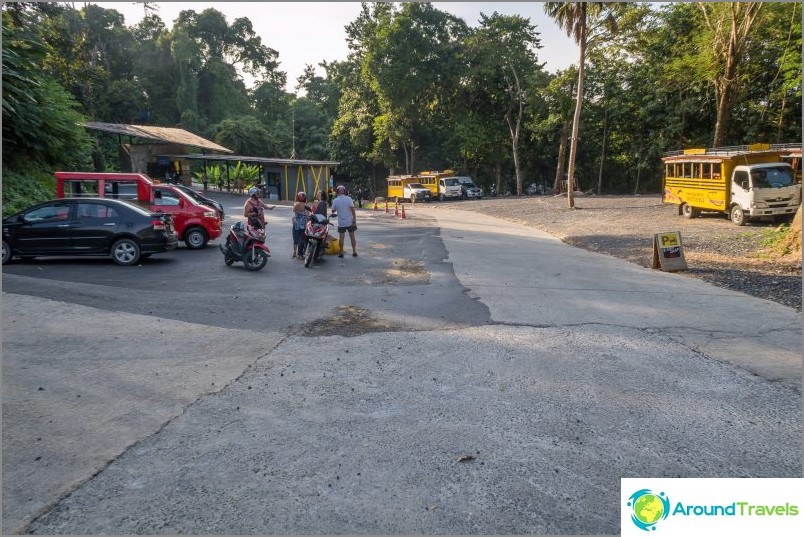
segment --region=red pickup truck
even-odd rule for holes
[[[215,208],[200,204],[188,196],[179,189],[167,184],[158,184],[145,175],[136,173],[56,172],[58,198],[73,197],[96,197],[134,200],[144,205],[153,212],[171,213],[177,234],[191,250],[205,247],[208,241],[219,237],[222,233],[222,223]]]

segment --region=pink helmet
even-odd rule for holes
[[[306,200],[306,194],[303,192],[298,192],[296,198],[297,201],[301,202],[305,202]]]

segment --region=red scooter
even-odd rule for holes
[[[253,271],[260,270],[266,266],[270,251],[265,243],[266,237],[265,229],[258,220],[250,218],[248,223],[238,222],[231,226],[225,243],[219,246],[224,255],[226,265],[230,266],[237,261],[242,261],[246,270]]]
[[[305,227],[305,238],[306,242],[304,262],[304,267],[309,267],[313,261],[321,258],[326,248],[328,236],[328,229],[330,224],[329,220],[326,216],[319,214],[311,214]]]

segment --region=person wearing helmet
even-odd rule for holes
[[[352,249],[352,257],[358,257],[357,253],[355,233],[357,228],[356,223],[356,214],[353,199],[346,194],[346,189],[343,185],[339,185],[336,190],[338,195],[332,203],[332,214],[337,213],[338,221],[338,229],[340,241],[340,252],[337,257],[343,258],[344,249],[344,234],[348,231]]]
[[[248,192],[249,197],[244,206],[244,216],[250,221],[257,221],[264,229],[265,223],[264,209],[274,210],[275,206],[266,204],[259,199],[261,191],[258,187],[251,187]]]
[[[296,200],[293,206],[292,226],[293,246],[293,250],[292,259],[303,259],[304,255],[304,250],[306,242],[304,234],[310,208],[306,204],[307,199],[305,193],[300,191],[296,196]]]

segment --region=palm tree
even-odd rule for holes
[[[587,48],[589,44],[589,18],[603,23],[614,33],[617,29],[616,22],[612,11],[617,3],[613,2],[598,3],[594,2],[545,2],[544,7],[545,13],[554,20],[570,37],[574,38],[580,49],[580,54],[578,70],[577,95],[571,135],[569,161],[567,175],[568,179],[567,188],[569,208],[574,208],[574,183],[575,161],[577,150],[578,131],[582,106],[585,59]]]

